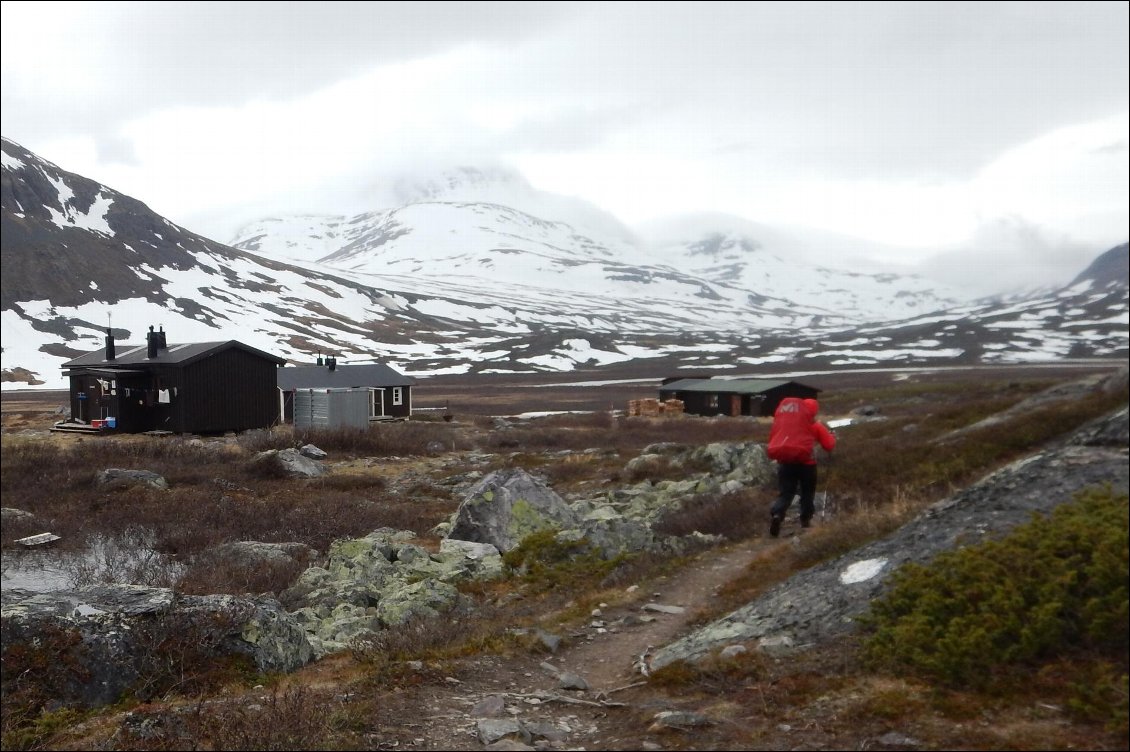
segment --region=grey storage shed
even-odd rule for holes
[[[294,425],[296,429],[319,429],[348,427],[359,428],[368,428],[369,424],[370,389],[360,388],[295,389],[294,396]]]

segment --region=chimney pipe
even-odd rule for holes
[[[146,336],[147,344],[147,359],[153,359],[157,357],[157,336],[152,325],[150,325],[149,330]]]
[[[105,345],[105,361],[111,361],[115,360],[116,356],[115,339],[109,326],[106,330]]]
[[[163,324],[159,328],[157,345],[158,349],[167,349],[166,333],[163,330]]]
[[[330,371],[334,371],[336,368],[336,356],[331,356],[327,358],[327,364]]]
[[[317,358],[316,365],[320,366],[324,365],[323,358],[321,353],[319,353]]]

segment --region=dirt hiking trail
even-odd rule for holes
[[[452,675],[411,688],[394,707],[386,704],[382,713],[383,738],[397,738],[398,744],[377,741],[377,747],[436,750],[527,749],[593,750],[602,749],[710,749],[690,742],[694,732],[675,718],[673,728],[658,727],[647,720],[659,713],[679,710],[660,692],[648,687],[641,656],[685,634],[704,609],[711,607],[719,589],[745,572],[753,560],[773,546],[788,545],[788,529],[779,541],[756,538],[698,553],[679,569],[648,584],[627,588],[623,602],[597,609],[583,627],[562,635],[556,650],[503,657],[487,655],[464,659]],[[676,745],[664,737],[673,734],[680,740]]]

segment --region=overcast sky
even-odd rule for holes
[[[1129,18],[1127,2],[915,3],[149,2],[18,2],[2,2],[2,135],[61,166],[135,197],[178,224],[224,242],[246,221],[289,210],[346,213],[375,209],[391,175],[452,165],[504,165],[520,171],[537,189],[587,199],[632,226],[679,213],[720,212],[775,226],[799,226],[855,236],[875,244],[876,259],[938,269],[964,257],[975,279],[1008,272],[1020,282],[1061,282],[1130,234],[1128,175]]]

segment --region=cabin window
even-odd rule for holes
[[[403,387],[394,387],[392,391],[392,404],[398,406],[403,404]]]
[[[717,394],[712,394],[708,396],[708,407],[713,408],[718,408],[719,404],[719,398]]]

